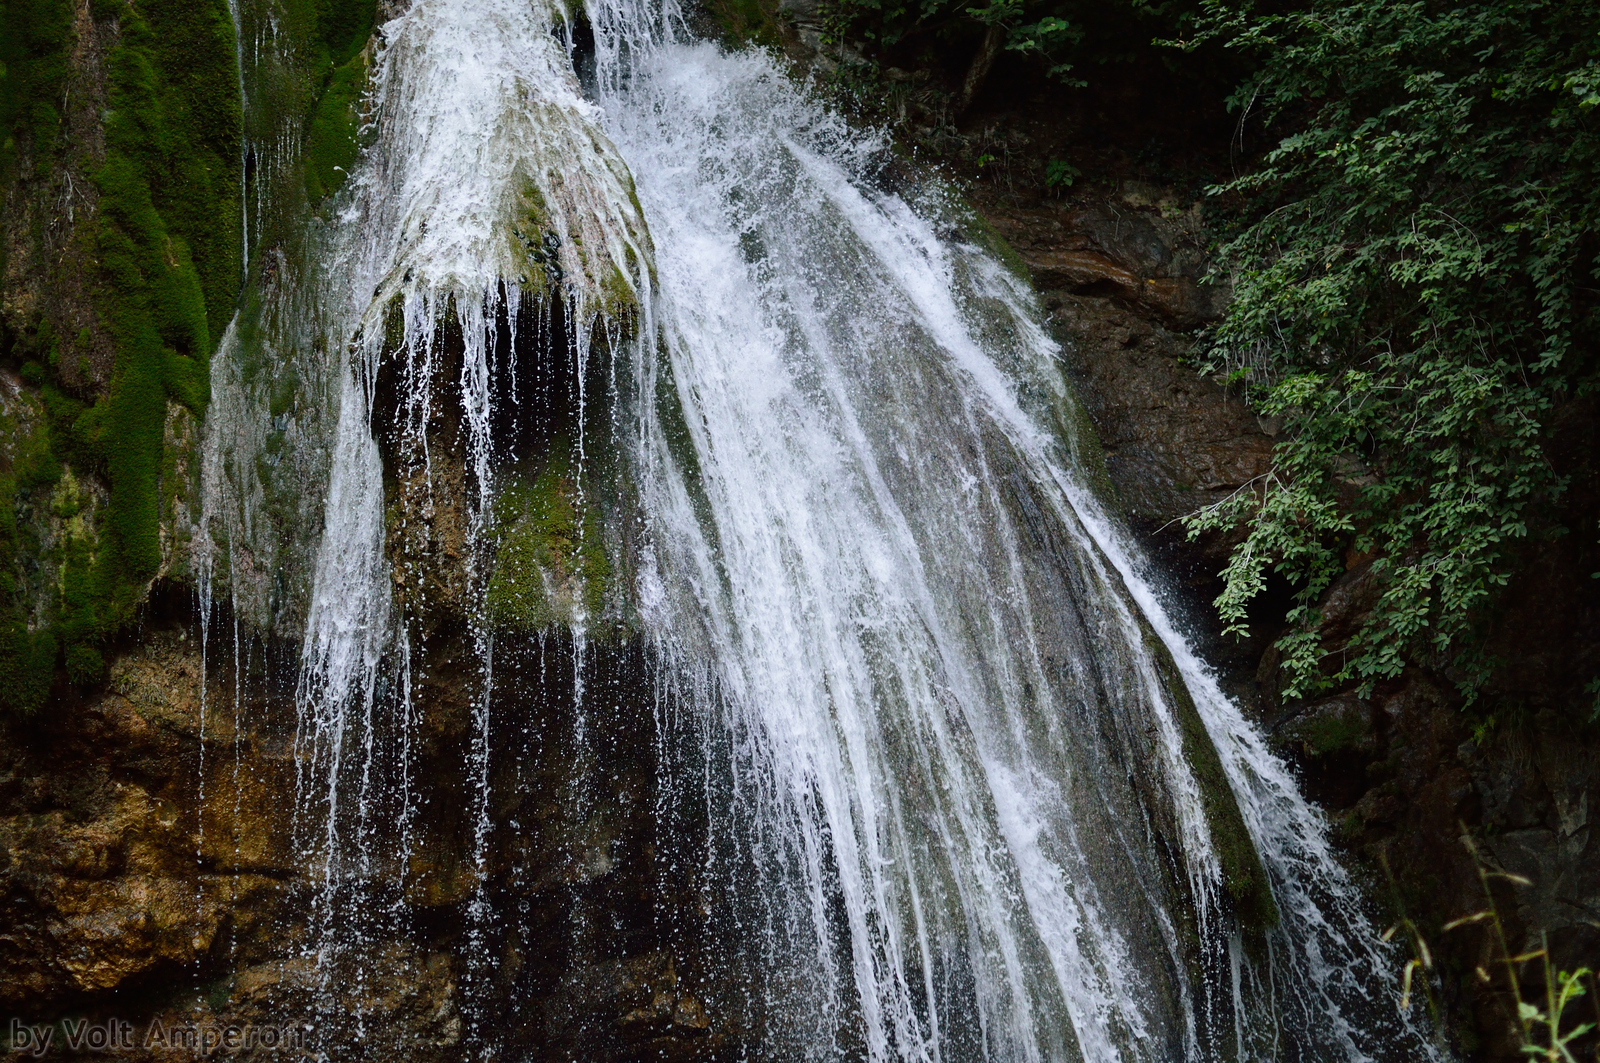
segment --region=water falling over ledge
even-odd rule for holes
[[[219,360],[206,460],[209,589],[249,625],[298,637],[296,841],[312,885],[306,950],[332,1018],[341,980],[432,919],[452,926],[469,1052],[542,1056],[565,1038],[626,1055],[630,1041],[534,1001],[581,1001],[607,964],[669,1003],[637,1020],[642,1038],[675,1037],[710,1058],[853,1060],[1411,1059],[1433,1052],[1387,998],[1393,973],[1314,811],[1171,624],[1133,548],[1097,499],[1095,451],[1025,281],[1007,272],[957,198],[826,109],[766,56],[693,41],[671,7],[596,0],[585,13],[595,44],[587,96],[573,71],[565,11],[518,0],[420,1],[384,27],[370,88],[371,142],[325,224],[313,223],[230,335]]]

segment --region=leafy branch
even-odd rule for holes
[[[1546,532],[1566,482],[1547,452],[1549,426],[1563,404],[1595,387],[1596,303],[1584,291],[1600,273],[1600,142],[1591,113],[1600,94],[1600,13],[1590,5],[1533,0],[1455,6],[1363,0],[1317,0],[1270,14],[1234,0],[1208,0],[1190,49],[1210,40],[1247,53],[1260,65],[1231,101],[1258,109],[1282,135],[1254,170],[1211,191],[1246,205],[1218,251],[1217,279],[1232,283],[1235,301],[1199,356],[1204,368],[1243,386],[1254,405],[1285,423],[1274,474],[1255,490],[1190,517],[1190,534],[1226,527],[1244,530],[1216,604],[1230,630],[1241,631],[1247,605],[1275,570],[1296,587],[1289,632],[1281,642],[1285,695],[1299,697],[1354,680],[1368,686],[1420,660],[1454,667],[1469,695],[1485,675],[1477,640],[1487,608],[1508,580],[1520,541]],[[1340,573],[1345,554],[1368,557],[1383,591],[1359,630],[1343,646],[1329,645],[1315,604]]]

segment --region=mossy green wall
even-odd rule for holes
[[[27,713],[43,703],[61,666],[75,682],[99,678],[101,646],[126,625],[162,565],[162,480],[175,474],[167,423],[174,405],[200,417],[209,395],[208,362],[235,309],[243,279],[241,158],[244,121],[234,29],[227,0],[88,0],[103,66],[76,70],[73,0],[3,0],[0,40],[0,175],[12,203],[29,198],[45,205],[33,215],[58,224],[51,189],[64,175],[93,183],[99,209],[73,219],[72,244],[94,268],[85,280],[94,315],[115,349],[108,372],[88,372],[92,336],[57,334],[47,296],[59,278],[45,279],[46,298],[4,328],[4,360],[20,370],[39,415],[10,433],[10,465],[0,480],[0,702]],[[300,90],[272,101],[283,121],[305,132],[305,188],[311,204],[334,190],[354,160],[374,0],[291,0],[276,5],[284,62]],[[91,159],[83,144],[70,144],[57,105],[70,84],[104,93],[104,156]],[[81,533],[38,541],[43,513],[52,528],[77,527]],[[42,234],[8,234],[6,246],[28,241],[43,248]],[[38,570],[53,572],[51,593],[40,594]]]
[[[542,471],[529,482],[514,477],[502,492],[495,505],[496,551],[494,568],[487,592],[487,605],[492,622],[535,632],[575,623],[579,611],[592,621],[602,614],[611,567],[603,545],[597,505],[579,489],[574,466],[565,458],[571,448],[560,443],[551,447],[551,456]]]
[[[67,47],[72,37],[72,5],[70,0],[6,0],[0,20],[0,124],[0,179],[10,180],[17,164],[19,149],[25,144],[53,147],[61,131],[61,116],[57,108],[68,73]]]
[[[305,143],[305,175],[307,195],[313,205],[339,189],[357,156],[361,118],[359,105],[367,83],[367,56],[364,51],[372,31],[375,14],[375,0],[298,0],[290,5],[307,34],[311,59],[307,73],[315,97]]]
[[[33,321],[10,323],[6,353],[41,400],[45,414],[33,427],[2,489],[8,503],[0,550],[8,564],[7,606],[0,613],[0,675],[11,678],[0,698],[24,712],[43,702],[59,657],[77,680],[98,678],[99,645],[129,619],[161,562],[158,492],[169,401],[201,413],[207,394],[206,362],[230,315],[240,285],[239,188],[240,115],[233,29],[226,0],[147,0],[136,7],[114,0],[94,0],[90,7],[104,55],[104,155],[98,160],[66,141],[59,120],[49,120],[47,98],[74,82],[85,92],[95,71],[72,71],[73,5],[49,0],[12,1],[6,6],[5,175],[12,196],[48,195],[53,181],[81,166],[99,194],[98,209],[71,232],[82,259],[98,267],[84,281],[94,312],[115,346],[109,374],[93,382],[84,336],[56,336],[47,306],[37,306]],[[19,533],[18,514],[51,506],[73,510],[53,515],[82,532],[54,543],[52,558]],[[56,593],[42,601],[22,598],[16,573],[43,564],[57,571]],[[102,504],[76,484],[85,475],[108,487]],[[37,214],[59,225],[58,213],[49,208]]]

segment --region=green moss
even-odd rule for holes
[[[158,498],[168,399],[202,412],[208,392],[206,363],[231,314],[238,291],[238,91],[229,11],[223,0],[155,0],[123,13],[117,45],[110,55],[110,110],[106,125],[106,161],[93,176],[102,198],[95,244],[102,272],[97,304],[118,349],[104,396],[74,419],[54,415],[63,447],[78,450],[75,460],[101,468],[110,484],[106,553],[70,568],[63,600],[69,622],[103,636],[123,622],[160,562],[160,508]]]
[[[223,0],[154,0],[122,14],[120,39],[108,59],[111,75],[106,161],[94,176],[102,197],[96,245],[103,274],[98,303],[117,350],[107,392],[71,426],[71,434],[102,463],[111,489],[106,521],[110,548],[97,571],[83,573],[84,603],[103,629],[118,624],[160,563],[158,490],[169,399],[201,413],[208,393],[207,364],[213,345],[233,311],[239,280],[237,165],[240,117],[230,15]]]
[[[10,520],[0,531],[0,559],[7,573],[0,619],[0,698],[19,711],[32,711],[46,697],[58,664],[78,683],[93,682],[104,672],[98,646],[126,624],[161,563],[159,486],[174,465],[164,446],[168,408],[174,401],[199,415],[208,395],[207,363],[233,309],[240,284],[239,189],[240,107],[232,25],[226,0],[145,0],[140,5],[95,4],[96,16],[119,21],[104,61],[107,75],[103,162],[90,176],[99,191],[99,210],[77,235],[99,268],[89,279],[95,310],[115,349],[108,377],[69,394],[63,381],[89,382],[90,329],[58,337],[45,317],[4,344],[42,406],[35,429],[9,439],[14,465],[3,486]],[[67,73],[71,4],[29,0],[6,4],[4,105],[7,122],[6,166],[14,157],[19,137],[31,137],[39,160],[46,143],[38,123],[22,128],[28,101],[46,91],[58,95]],[[15,517],[20,510],[53,529],[47,549]],[[101,480],[110,488],[103,505],[79,477]],[[20,38],[10,30],[18,18],[29,28]]]
[[[1260,933],[1276,925],[1279,917],[1271,886],[1216,749],[1188,689],[1166,649],[1153,632],[1146,631],[1145,646],[1161,672],[1164,687],[1181,731],[1183,752],[1198,785],[1212,843],[1221,864],[1225,885],[1234,905],[1235,914],[1244,930]]]
[[[376,14],[376,0],[315,0],[316,40],[320,46],[327,49],[327,60],[332,67],[344,64],[364,48],[371,34]]]
[[[1299,739],[1312,754],[1320,756],[1351,749],[1366,739],[1369,733],[1367,722],[1358,710],[1353,709],[1336,714],[1320,714],[1295,730],[1294,737]]]
[[[0,181],[9,181],[14,175],[19,150],[30,143],[34,149],[35,169],[56,149],[62,119],[55,106],[62,98],[68,71],[68,46],[73,38],[72,5],[68,0],[7,0],[0,12]]]
[[[312,117],[307,137],[305,167],[307,196],[314,205],[341,187],[359,152],[361,123],[360,104],[367,82],[368,65],[365,53],[359,54],[333,71]]]
[[[512,481],[496,503],[495,522],[498,530],[495,565],[487,593],[487,606],[492,623],[538,632],[557,625],[574,623],[580,614],[593,620],[604,608],[606,584],[612,571],[603,545],[597,507],[580,496],[571,466],[554,456],[533,481]],[[563,455],[570,449],[557,444],[551,448],[552,455]]]
[[[998,260],[1010,272],[1019,279],[1031,285],[1031,272],[1025,261],[997,229],[970,204],[964,204],[961,220],[963,236]]]
[[[368,48],[375,17],[375,0],[276,0],[272,5],[244,5],[240,15],[245,38],[268,33],[277,42],[274,48],[254,51],[247,57],[245,75],[252,89],[244,124],[252,142],[271,154],[271,165],[252,168],[248,191],[252,251],[270,248],[293,256],[302,243],[307,212],[338,190],[358,153],[359,121],[354,118],[364,87]],[[292,139],[300,142],[304,154],[296,160],[271,149]]]
[[[555,236],[548,206],[539,187],[532,179],[524,177],[518,191],[518,200],[511,229],[513,254],[518,261],[520,272],[518,280],[525,294],[539,295],[560,287],[562,276],[559,260],[559,238]]]
[[[28,569],[37,567],[41,551],[33,527],[22,517],[34,498],[48,497],[64,472],[51,449],[43,404],[23,393],[0,418],[0,456],[8,460],[0,478],[0,701],[23,715],[34,711],[48,695],[55,671],[58,642],[50,626],[33,629],[27,604],[33,594]]]
[[[54,670],[57,649],[53,634],[50,630],[30,631],[27,612],[21,600],[22,585],[20,563],[23,553],[18,518],[19,476],[8,473],[0,476],[0,604],[0,674],[0,699],[15,710],[24,714],[34,711],[48,694]]]
[[[371,35],[376,13],[375,0],[285,0],[274,16],[274,30],[292,43],[285,54],[294,54],[301,64],[284,84],[273,83],[268,110],[296,125],[304,121],[303,179],[307,200],[312,207],[339,189],[359,150],[360,100],[366,85],[367,59],[364,50]],[[300,203],[284,203],[287,218],[297,219]]]
[[[5,703],[21,715],[28,715],[37,710],[49,694],[54,675],[58,650],[54,634],[50,630],[30,631],[24,626],[8,625],[0,634],[0,683],[4,683]]]
[[[68,676],[72,682],[81,686],[87,686],[96,683],[103,677],[105,670],[105,661],[100,651],[91,646],[81,644],[68,648],[65,657],[65,665]]]
[[[161,486],[193,463],[173,450],[166,430],[173,403],[200,417],[208,397],[208,359],[234,311],[242,279],[240,158],[243,117],[228,0],[90,0],[95,20],[116,22],[103,63],[107,79],[103,159],[90,176],[99,191],[99,210],[75,236],[98,269],[89,279],[100,328],[57,335],[46,316],[2,337],[6,361],[20,366],[40,408],[35,427],[7,441],[12,466],[0,479],[0,700],[23,712],[38,707],[63,665],[74,682],[90,682],[101,646],[128,621],[162,563],[161,527],[171,517],[172,493]],[[271,14],[287,63],[255,68],[261,138],[295,126],[307,132],[304,183],[312,203],[335,190],[358,152],[359,105],[375,11],[375,0],[282,0]],[[69,76],[74,10],[73,0],[6,0],[0,8],[0,177],[11,189],[52,163],[62,145],[60,106]],[[297,230],[305,203],[275,187],[267,218],[253,219],[270,244]],[[96,379],[91,348],[97,334],[112,339],[113,364]],[[287,404],[273,388],[274,416]],[[29,173],[18,173],[18,160],[32,160]]]
[[[166,235],[183,243],[205,306],[201,313],[212,338],[219,337],[233,311],[240,281],[238,174],[241,118],[232,24],[225,0],[150,0],[122,13],[119,40],[108,59],[111,76],[110,113],[106,123],[107,167],[124,158],[132,169],[105,174],[101,182],[126,199],[125,210],[134,211],[147,194]],[[126,234],[148,252],[160,252],[157,233],[140,223]],[[170,270],[184,271],[167,255]]]

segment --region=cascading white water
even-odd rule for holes
[[[709,877],[727,887],[712,918],[726,922],[759,1059],[913,1060],[1411,1059],[1434,1052],[1390,1002],[1392,957],[1378,945],[1316,814],[1172,626],[1130,546],[1091,490],[1097,459],[1025,283],[1004,270],[958,202],[796,86],[772,58],[689,40],[670,4],[591,0],[594,103],[581,98],[557,5],[519,0],[419,0],[384,28],[369,102],[374,136],[326,226],[316,225],[219,356],[206,466],[208,529],[237,610],[295,583],[263,499],[318,497],[321,530],[302,605],[256,610],[303,617],[297,755],[305,852],[321,877],[318,950],[348,946],[353,907],[337,898],[396,870],[385,839],[406,828],[409,705],[408,634],[393,602],[381,454],[371,426],[382,360],[400,363],[400,417],[423,454],[442,326],[453,322],[465,348],[458,386],[472,492],[468,557],[477,680],[471,772],[479,795],[472,845],[480,879],[487,855],[493,638],[482,609],[498,465],[492,380],[549,353],[501,346],[495,323],[534,301],[564,304],[580,390],[593,322],[626,305],[632,405],[615,411],[645,530],[631,594],[664,691],[663,728],[696,736],[704,772],[663,784],[699,788],[709,814]],[[262,363],[297,374],[290,417]],[[569,614],[580,702],[585,612]],[[522,230],[531,224],[551,237],[535,248]]]
[[[885,189],[894,164],[880,142],[852,131],[794,86],[768,56],[675,39],[670,22],[634,5],[596,0],[597,84],[613,137],[634,174],[656,244],[664,364],[697,460],[682,462],[662,421],[649,422],[640,457],[656,551],[643,618],[667,660],[714,675],[716,693],[701,700],[737,748],[728,761],[748,824],[740,839],[770,896],[768,962],[787,965],[769,995],[802,990],[783,1010],[801,1039],[774,1057],[948,1059],[1363,1058],[1430,1051],[1381,997],[1390,977],[1347,876],[1333,859],[1316,815],[1176,632],[1087,484],[1091,466],[1052,343],[1024,286],[961,234],[960,212],[934,189],[909,197]],[[1216,746],[1284,919],[1265,939],[1270,958],[1249,958],[1223,897],[1223,859],[1181,736],[1181,693],[1163,685],[1161,655],[1169,653]],[[1158,762],[1154,783],[1136,781],[1140,757]]]

